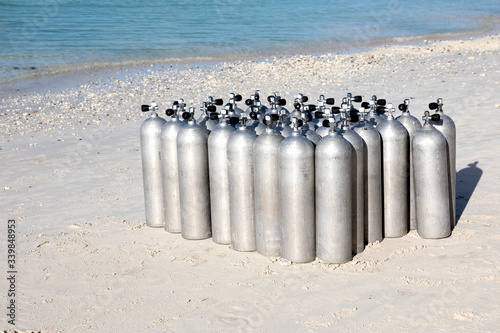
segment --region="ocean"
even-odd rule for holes
[[[498,26],[500,21],[500,2],[496,0],[427,0],[415,1],[403,0],[357,1],[303,0],[275,1],[251,0],[147,0],[0,0],[0,82],[39,75],[119,65],[200,61],[214,61],[346,50],[385,43],[408,42],[425,38],[444,38],[487,31]]]

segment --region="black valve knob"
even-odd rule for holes
[[[252,110],[249,114],[249,117],[254,120],[257,120],[258,119],[258,115],[257,112],[253,111]]]
[[[302,96],[301,100],[304,104],[305,103],[308,101],[308,97],[306,96]]]
[[[315,118],[318,119],[324,118],[323,112],[320,111],[316,111],[315,114]]]
[[[279,106],[283,106],[286,105],[286,99],[279,99],[278,104]]]
[[[250,99],[246,99],[245,104],[248,106],[250,106],[254,104],[254,102]]]
[[[298,127],[302,127],[304,123],[301,119],[298,119],[297,121],[297,125]]]
[[[190,119],[191,117],[191,113],[187,112],[183,112],[182,114],[182,118],[186,120]]]
[[[229,118],[229,123],[233,125],[238,124],[239,122],[239,118],[237,117],[233,117]]]
[[[142,112],[146,112],[150,110],[150,106],[148,105],[141,105],[141,110]]]
[[[215,112],[216,110],[216,106],[214,105],[210,105],[205,109],[209,112]]]
[[[242,100],[242,96],[238,94],[238,96],[237,94],[234,98],[235,101],[241,101]]]
[[[322,123],[323,126],[326,127],[330,127],[330,121],[328,119],[324,119]]]
[[[379,99],[376,101],[377,105],[381,106],[385,106],[386,104],[386,100],[384,99]]]
[[[214,104],[218,106],[224,105],[223,104],[223,99],[216,99],[215,101],[214,99]]]
[[[308,111],[312,112],[315,111],[316,111],[316,105],[312,104],[308,105]]]
[[[306,112],[305,117],[306,122],[309,122],[313,120],[313,116],[309,113],[307,113]]]
[[[361,107],[365,108],[365,109],[370,107],[368,102],[364,101],[366,102],[362,102]]]
[[[326,100],[326,104],[329,105],[334,105],[335,103],[335,99],[333,98],[327,98]]]
[[[211,120],[218,120],[219,118],[219,114],[215,112],[211,112],[209,116]]]
[[[441,117],[440,119],[440,114],[432,114],[434,115],[430,115],[432,116],[430,117],[432,121],[440,121]]]
[[[174,110],[172,109],[167,109],[165,112],[166,115],[169,116],[173,116],[174,114]]]
[[[434,102],[429,104],[429,109],[433,110],[437,110],[439,106],[437,103]]]
[[[331,112],[334,114],[339,114],[340,112],[340,107],[334,106],[331,108]]]
[[[177,105],[180,103],[177,101],[175,101],[174,100],[173,105]]]
[[[354,96],[352,99],[353,102],[357,102],[358,103],[362,102],[362,96],[357,95],[359,96]]]
[[[380,114],[382,114],[386,112],[386,110],[384,106],[377,106],[376,108],[376,112]]]
[[[294,108],[298,110],[301,108],[301,104],[296,102],[295,104],[294,102]]]
[[[399,110],[404,112],[405,111],[409,108],[408,107],[406,104],[402,103],[400,104],[399,104],[398,108]]]
[[[260,99],[260,97],[258,93],[255,93],[254,96],[255,101],[259,101]]]

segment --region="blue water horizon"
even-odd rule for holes
[[[152,0],[144,3],[136,0],[24,0],[0,1],[0,82],[39,75],[118,65],[134,65],[151,62],[164,63],[199,61],[216,61],[339,51],[380,44],[411,41],[426,38],[437,38],[485,32],[500,24],[500,2],[488,0],[475,1],[427,0],[416,2],[404,0],[382,0],[375,3],[366,0],[352,1],[318,1],[298,0],[270,2],[257,0],[251,2],[240,0],[188,0],[184,1]]]

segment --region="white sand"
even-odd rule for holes
[[[93,76],[87,73],[65,77],[63,92],[57,77],[0,87],[0,145],[1,149],[0,220],[4,226],[0,232],[2,266],[6,272],[6,221],[13,218],[17,220],[17,329],[50,332],[223,332],[246,331],[267,332],[400,331],[492,332],[500,330],[500,275],[499,186],[500,37],[494,36],[381,47],[360,53],[302,56],[264,61],[241,61],[197,68],[160,66],[113,73],[113,69]],[[253,253],[240,253],[207,240],[187,241],[176,235],[145,226],[138,128],[146,116],[140,112],[140,105],[155,99],[163,110],[180,96],[197,105],[209,95],[226,98],[233,91],[248,97],[256,88],[266,95],[276,90],[290,102],[299,91],[308,94],[313,102],[320,93],[339,99],[349,92],[369,98],[374,94],[396,104],[411,97],[411,113],[420,118],[428,103],[443,97],[445,113],[453,118],[457,127],[457,214],[460,220],[451,237],[440,240],[423,240],[413,231],[400,239],[386,239],[369,247],[345,265],[328,265],[317,262],[299,265]],[[2,306],[6,306],[7,280],[1,279]],[[0,329],[13,329],[2,313]]]

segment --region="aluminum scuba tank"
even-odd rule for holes
[[[354,108],[353,103],[353,102],[360,103],[362,102],[362,96],[352,96],[352,94],[351,93],[347,93],[347,97],[345,99],[348,106],[349,112],[349,116],[350,120],[349,121],[349,125],[352,127],[356,125],[356,124],[359,120],[358,109]],[[344,104],[344,99],[343,102]]]
[[[451,221],[451,229],[455,228],[456,220],[456,127],[454,121],[450,117],[443,113],[442,107],[443,103],[442,98],[438,98],[436,103],[430,103],[428,107],[432,110],[435,110],[435,113],[440,115],[440,120],[438,121],[430,120],[431,124],[433,124],[435,128],[441,132],[447,140],[449,152],[449,158],[450,192],[450,200],[452,208]]]
[[[197,123],[199,125],[206,128],[209,132],[213,130],[218,123],[218,120],[210,118],[210,114],[216,111],[216,106],[220,106],[224,104],[222,99],[215,99],[211,96],[209,96],[207,101],[202,103],[201,109],[201,116],[198,118]]]
[[[423,238],[442,238],[450,236],[451,232],[451,227],[450,222],[452,210],[449,200],[449,193],[448,156],[446,137],[432,125],[429,120],[440,121],[440,114],[434,114],[431,119],[430,113],[427,110],[423,118],[424,122],[424,126],[416,133],[413,139],[413,157],[415,184],[415,200],[416,204],[417,232]]]
[[[412,153],[412,143],[413,137],[418,130],[422,127],[420,121],[415,117],[410,114],[409,107],[410,99],[405,99],[403,103],[398,106],[399,110],[401,110],[402,114],[396,118],[407,130],[409,134],[410,142],[410,229],[415,231],[416,227],[416,216],[414,196],[414,181],[413,176]]]
[[[293,133],[282,141],[279,152],[279,185],[281,216],[281,233],[280,256],[293,262],[302,263],[310,262],[315,260],[315,203],[314,196],[315,188],[314,165],[314,144],[301,133],[298,128],[302,120],[292,117]]]
[[[332,118],[330,126],[330,132],[316,145],[315,158],[315,182],[316,212],[316,249],[317,257],[327,263],[340,264],[352,260],[353,239],[352,192],[354,188],[352,182],[354,175],[355,152],[351,144],[335,130],[336,125]]]
[[[164,200],[164,208],[165,230],[172,233],[181,233],[181,227],[180,197],[179,192],[179,174],[177,148],[177,138],[178,132],[187,124],[178,118],[179,100],[173,104],[171,109],[166,109],[166,115],[171,118],[163,125],[160,137],[161,146],[162,166],[162,184]],[[181,99],[181,104],[184,102]]]
[[[364,182],[365,186],[364,196],[365,206],[365,227],[364,237],[368,244],[378,241],[382,241],[383,237],[383,216],[382,193],[382,153],[381,138],[379,132],[371,125],[366,120],[366,110],[361,106],[360,111],[361,116],[359,126],[355,126],[354,130],[363,140],[365,144],[365,178]]]
[[[362,103],[362,107],[369,109],[369,111],[367,117],[367,121],[366,123],[374,127],[375,127],[381,122],[386,119],[386,117],[382,117],[383,113],[384,111],[385,113],[385,106],[379,106],[375,104],[375,101],[371,100],[370,101]]]
[[[165,223],[164,216],[164,203],[161,178],[161,152],[160,135],[162,128],[166,121],[157,115],[158,107],[154,101],[149,105],[141,105],[142,112],[151,112],[149,116],[142,124],[140,128],[141,156],[142,161],[143,179],[145,206],[146,225],[153,227],[164,227]]]
[[[231,200],[230,210],[231,245],[234,250],[241,251],[252,251],[256,250],[256,242],[254,204],[254,176],[253,153],[254,143],[257,137],[256,133],[246,127],[247,115],[241,112],[240,124],[229,138],[227,144],[228,166],[229,192]]]
[[[290,118],[286,115],[286,110],[282,109],[279,112],[278,120],[275,127],[276,131],[280,132],[281,135],[285,138],[289,136],[293,131],[292,127],[288,124]]]
[[[325,112],[327,108],[327,105],[334,105],[335,101],[334,98],[325,98],[325,96],[324,95],[320,95],[316,105],[313,110],[309,110],[312,112]],[[311,129],[315,130],[319,127],[323,126],[323,121],[313,116],[313,120],[311,122]]]
[[[408,233],[409,225],[409,168],[409,137],[408,132],[404,126],[393,117],[394,108],[389,103],[386,108],[389,113],[387,119],[378,124],[377,127],[382,139],[383,200],[384,210],[384,237],[401,237]]]
[[[352,252],[356,254],[361,253],[364,249],[364,230],[366,222],[365,213],[365,195],[364,197],[365,189],[366,170],[365,167],[365,144],[362,138],[354,131],[349,127],[349,117],[352,112],[352,108],[345,104],[343,104],[341,110],[343,123],[342,128],[339,132],[352,146],[354,149],[354,160],[352,163],[352,168],[356,171],[352,173],[352,179],[351,183],[353,187],[352,192],[352,197],[348,199],[352,201],[352,230]]]
[[[177,145],[179,176],[179,185],[181,216],[181,229],[182,237],[189,239],[202,239],[209,238],[211,234],[210,203],[208,159],[208,145],[207,141],[208,131],[203,127],[197,124],[194,118],[194,108],[190,107],[189,112],[184,112],[182,117],[187,120],[187,124],[180,130],[177,136]]]
[[[260,100],[256,99],[255,95],[251,95],[250,98],[245,101],[245,103],[248,107],[246,111],[248,118],[247,128],[255,131],[258,136],[268,127],[262,123],[260,119],[263,119],[263,107],[260,102]],[[267,108],[264,109],[267,110]]]
[[[308,138],[315,145],[321,140],[321,136],[311,129],[309,124],[313,119],[312,112],[316,111],[315,110],[315,105],[306,105],[302,103],[297,103],[297,101],[294,105],[296,111],[300,111],[301,126],[300,130],[301,134]],[[293,114],[295,112],[295,111],[291,113]],[[303,97],[306,98],[306,96]]]
[[[293,110],[290,112],[289,116],[290,120],[295,117],[296,118],[300,119],[302,118],[302,114],[304,107],[305,103],[308,101],[308,97],[300,93],[299,93],[295,99],[293,105]]]
[[[220,121],[210,134],[208,138],[209,175],[210,193],[211,208],[212,236],[214,242],[220,244],[231,244],[230,213],[230,203],[228,170],[227,143],[228,139],[235,130],[229,123],[239,122],[237,117],[230,120],[227,109],[222,109],[220,115],[214,112],[209,115],[214,120],[221,118]]]
[[[236,101],[237,102],[238,102],[242,100],[242,96],[238,94],[232,93],[231,92],[229,97],[228,104],[229,102],[232,106],[232,109],[237,116],[239,117],[243,111],[241,108],[237,107]],[[233,117],[233,115],[230,115],[230,117]]]
[[[278,166],[279,152],[280,145],[284,138],[280,133],[272,128],[272,120],[270,115],[266,115],[264,120],[268,127],[255,141],[253,150],[254,154],[254,176],[255,210],[256,247],[258,253],[268,256],[279,256],[280,242],[280,208],[279,185],[279,170]]]

